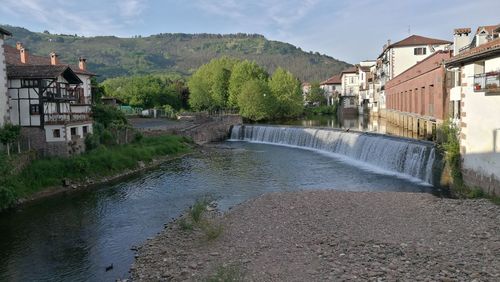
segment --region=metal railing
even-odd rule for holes
[[[44,114],[44,120],[46,124],[64,124],[73,122],[90,121],[91,117],[89,113],[50,113],[48,114]]]
[[[479,74],[474,75],[474,92],[498,93],[500,93],[500,72],[496,71],[497,72],[491,72]]]

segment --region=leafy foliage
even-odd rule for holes
[[[125,116],[124,113],[115,107],[110,105],[98,104],[92,106],[92,110],[94,122],[102,124],[106,128],[113,124],[118,125],[127,125],[128,121]]]
[[[269,87],[272,94],[276,99],[275,117],[282,118],[299,116],[302,112],[303,108],[303,100],[300,82],[289,72],[279,67],[273,74],[269,82]]]
[[[233,108],[237,108],[238,106],[239,95],[241,94],[242,90],[244,84],[250,80],[267,80],[268,76],[267,72],[255,62],[246,60],[240,62],[234,66],[229,82],[229,95],[228,102],[229,106]]]
[[[115,97],[134,107],[151,108],[160,108],[165,105],[169,105],[178,110],[185,104],[184,95],[186,90],[185,83],[181,78],[173,78],[167,75],[139,75],[141,76],[120,77],[108,79],[102,83],[105,92],[107,96]]]
[[[320,89],[320,84],[317,82],[315,82],[311,84],[311,88],[309,92],[306,97],[306,100],[309,104],[314,105],[320,105],[318,106],[325,105],[327,102],[324,91],[321,87]]]
[[[276,101],[269,88],[266,81],[262,80],[255,79],[245,82],[242,87],[241,93],[238,97],[237,103],[239,107],[241,116],[255,121],[263,120],[272,118],[274,112]]]
[[[80,55],[87,57],[89,69],[100,75],[99,79],[104,79],[121,76],[140,75],[168,72],[175,72],[188,75],[198,68],[212,59],[224,56],[228,56],[255,61],[271,73],[278,67],[282,67],[290,71],[302,81],[310,81],[321,80],[350,66],[349,64],[319,53],[305,52],[293,45],[281,42],[268,40],[261,35],[251,34],[232,34],[228,35],[212,34],[159,34],[146,37],[128,38],[120,38],[112,36],[85,37],[69,35],[32,32],[23,28],[3,25],[2,27],[12,32],[14,36],[7,39],[7,44],[14,46],[17,41],[22,42],[37,55],[45,56],[54,51],[60,54],[62,60],[67,63],[77,62]]]

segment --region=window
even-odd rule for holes
[[[21,87],[26,87],[31,88],[40,86],[39,85],[39,80],[33,79],[22,79],[21,82]]]
[[[30,107],[30,115],[39,115],[40,113],[40,108],[39,104],[31,104]]]
[[[82,127],[83,135],[86,135],[88,132],[88,126],[84,126]]]
[[[76,136],[77,134],[77,128],[76,127],[72,127],[70,128],[71,136]]]
[[[426,47],[417,47],[419,48],[414,48],[414,55],[425,55],[426,53]]]
[[[61,137],[60,133],[60,129],[54,129],[53,132],[53,137],[55,138],[59,138]]]

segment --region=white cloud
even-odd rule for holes
[[[53,1],[45,0],[1,0],[4,1],[0,7],[0,11],[20,19],[28,21],[33,21],[42,26],[42,29],[57,33],[61,33],[85,35],[93,35],[120,34],[129,25],[134,23],[140,16],[147,4],[146,0],[118,0],[116,4],[120,12],[118,18],[112,9],[106,9],[102,3],[87,3],[84,5],[80,2],[60,0]]]

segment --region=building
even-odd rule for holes
[[[385,94],[385,84],[390,80],[397,76],[416,64],[438,51],[443,51],[449,49],[452,42],[444,40],[429,38],[417,35],[412,35],[402,40],[391,44],[390,40],[383,46],[383,50],[377,59],[376,68],[373,78],[374,84],[379,85],[375,90],[374,96],[378,97],[377,105],[381,116],[385,116],[385,103],[386,99]]]
[[[320,83],[320,87],[324,90],[328,105],[333,105],[336,100],[337,100],[342,88],[341,78],[341,74],[337,74],[324,81]]]
[[[4,125],[8,121],[9,115],[8,101],[7,90],[7,81],[6,66],[3,46],[4,44],[4,40],[5,36],[11,36],[12,34],[8,31],[4,29],[0,28],[0,127]]]
[[[418,136],[432,136],[433,130],[437,124],[440,124],[448,118],[449,96],[446,86],[447,76],[443,61],[452,58],[452,50],[444,51],[436,51],[436,52],[386,83],[385,87],[387,118],[388,121],[411,131],[418,132]]]
[[[311,84],[307,82],[303,82],[301,85],[302,92],[304,104],[306,104],[307,95],[308,95],[311,89]]]
[[[27,139],[31,148],[36,150],[45,155],[60,155],[65,156],[84,151],[84,136],[93,132],[91,114],[91,87],[90,78],[95,75],[87,71],[84,59],[79,59],[79,66],[71,66],[60,62],[57,54],[53,53],[46,57],[31,55],[28,49],[21,44],[17,42],[16,47],[5,45],[3,49],[5,53],[10,114],[9,120],[13,124],[22,126],[22,136]]]
[[[341,111],[341,114],[355,115],[358,114],[359,85],[359,76],[357,67],[353,66],[341,72],[341,91],[339,99],[339,103]]]
[[[372,78],[371,74],[370,69],[376,62],[367,60],[368,61],[362,61],[357,67],[358,74],[359,94],[359,100],[358,98],[359,106],[359,114],[367,114],[369,110],[373,104],[373,91],[370,91],[370,89]]]
[[[459,53],[445,62],[447,69],[454,73],[450,93],[453,104],[453,116],[460,129],[460,141],[462,160],[462,168],[464,179],[467,185],[480,187],[490,194],[500,195],[500,65],[500,39],[498,35],[500,31],[500,25],[478,28],[469,45],[465,40],[471,29],[455,29],[455,39],[458,43]]]

